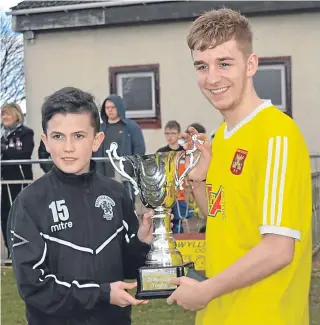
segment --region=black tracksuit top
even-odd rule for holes
[[[8,237],[9,247],[12,253],[13,266],[19,292],[26,305],[26,314],[29,325],[130,325],[130,307],[122,308],[110,304],[110,283],[136,277],[138,267],[143,266],[150,246],[141,242],[137,236],[139,223],[131,200],[122,184],[98,174],[95,169],[95,163],[91,162],[90,172],[79,176],[62,173],[56,166],[49,172],[23,190],[16,199],[10,212],[8,224]]]

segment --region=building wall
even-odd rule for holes
[[[74,86],[93,93],[99,105],[109,93],[108,70],[110,66],[146,64],[160,63],[161,106],[162,121],[163,127],[167,120],[176,119],[181,123],[182,128],[193,122],[202,122],[209,132],[222,122],[221,116],[203,97],[197,87],[195,73],[186,41],[186,36],[189,24],[188,22],[173,23],[138,26],[101,28],[41,33],[36,33],[35,43],[25,42],[25,64],[28,123],[35,131],[37,141],[41,132],[40,109],[43,98],[63,86]],[[320,67],[318,63],[320,55],[320,22],[320,13],[298,14],[251,18],[254,32],[254,48],[258,55],[263,57],[292,55],[292,104],[293,116],[300,127],[306,139],[311,153],[320,153],[320,133],[319,129],[320,113],[319,105],[320,75]],[[147,147],[147,152],[153,152],[164,144],[163,130],[144,130]]]

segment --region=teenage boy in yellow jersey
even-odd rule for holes
[[[205,135],[197,136],[206,142],[196,145],[202,153],[201,161],[189,175],[194,193],[204,215],[208,215],[206,238],[206,275],[208,279],[201,282],[185,277],[172,281],[180,286],[168,299],[169,304],[176,303],[186,309],[199,311],[196,317],[196,325],[309,325],[309,314],[308,297],[311,268],[311,204],[311,173],[307,146],[295,122],[272,105],[271,101],[264,101],[257,96],[253,84],[253,78],[258,66],[258,57],[252,50],[252,33],[248,20],[238,13],[228,9],[206,12],[192,24],[188,37],[188,44],[191,49],[200,89],[209,102],[224,115],[225,122],[216,133],[211,152],[209,141]],[[190,135],[186,136],[187,148],[191,148]]]

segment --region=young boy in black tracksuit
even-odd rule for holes
[[[13,266],[19,292],[26,305],[28,325],[130,325],[130,306],[148,302],[136,300],[125,290],[134,288],[136,284],[125,283],[123,279],[136,278],[137,268],[143,265],[152,240],[152,211],[145,214],[140,226],[132,203],[123,185],[96,173],[95,163],[90,160],[92,153],[98,149],[105,135],[99,131],[100,122],[98,110],[91,95],[74,88],[63,88],[47,98],[42,107],[42,121],[43,133],[41,137],[54,163],[53,169],[22,191],[17,198],[10,212],[8,225],[9,247],[12,253]]]

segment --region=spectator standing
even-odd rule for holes
[[[24,125],[24,116],[20,106],[16,103],[7,103],[2,106],[1,111],[2,124],[1,125],[1,161],[12,160],[30,159],[34,148],[34,131]],[[5,246],[8,248],[7,237],[7,224],[9,211],[15,199],[20,192],[26,185],[22,183],[18,184],[3,184],[1,190],[2,190],[1,201],[1,223]],[[33,178],[32,168],[31,164],[14,164],[10,165],[1,165],[1,181],[7,181],[32,180]]]
[[[125,117],[125,106],[122,97],[112,94],[106,98],[103,103],[100,111],[102,123],[101,124],[100,131],[104,132],[105,138],[99,149],[94,155],[96,157],[106,157],[106,150],[109,149],[112,142],[116,142],[118,145],[117,155],[122,156],[140,154],[145,154],[146,151],[144,138],[141,129],[137,123]],[[108,177],[114,177],[115,172],[110,162],[106,163],[97,163],[97,171]],[[135,201],[135,198],[133,188],[129,181],[123,181],[123,184],[127,189],[132,200]],[[126,167],[126,171],[133,177],[133,171],[128,164]]]

